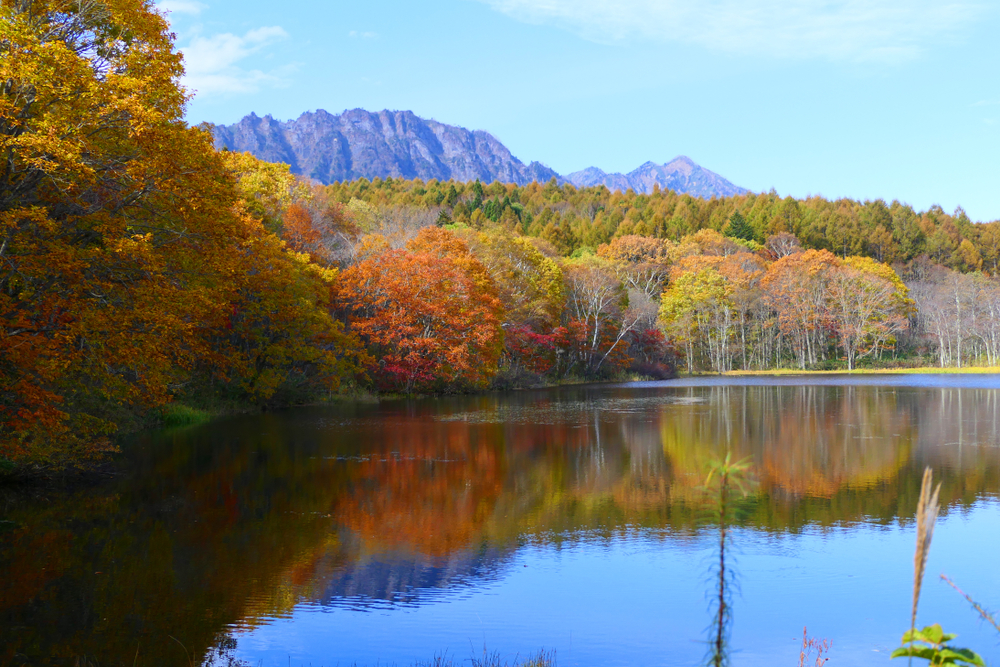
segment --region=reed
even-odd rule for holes
[[[959,664],[975,667],[987,667],[981,656],[969,649],[955,647],[949,643],[958,635],[944,632],[940,624],[929,625],[918,631],[916,627],[916,618],[923,577],[939,508],[940,483],[932,490],[932,470],[928,466],[924,472],[916,514],[916,545],[914,559],[914,574],[911,619],[911,628],[901,638],[902,645],[891,653],[891,658],[907,657],[911,665],[913,657],[929,661],[930,665]],[[996,625],[993,618],[949,579],[942,574],[943,579],[967,599],[983,618]]]
[[[925,467],[916,514],[916,545],[914,559],[914,574],[911,619],[911,635],[915,631],[917,612],[923,577],[935,525],[939,510],[938,500],[941,483],[931,492],[933,474],[930,467]]]

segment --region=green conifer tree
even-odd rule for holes
[[[725,235],[731,238],[735,238],[745,240],[755,240],[755,234],[752,227],[737,209],[730,217],[728,224],[724,232]]]

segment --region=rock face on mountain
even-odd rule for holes
[[[555,177],[559,183],[569,182],[579,187],[603,184],[612,190],[652,193],[654,186],[700,197],[725,196],[747,192],[682,155],[663,166],[648,162],[628,174],[608,173],[593,167],[563,177],[539,162],[523,163],[492,135],[420,118],[409,111],[368,112],[359,108],[335,115],[322,110],[304,113],[296,120],[279,121],[269,116],[259,117],[252,113],[230,126],[214,126],[215,147],[250,152],[264,161],[289,163],[292,172],[326,184],[359,178],[392,177],[467,181],[529,183],[533,181],[546,182]]]
[[[610,189],[624,191],[629,188],[641,193],[651,193],[655,185],[659,185],[660,189],[669,189],[699,197],[726,196],[744,194],[746,190],[735,185],[718,175],[698,165],[686,156],[680,156],[663,165],[647,162],[627,174],[614,173],[608,174],[595,167],[572,173],[566,176],[566,180],[578,187],[604,185]]]
[[[304,113],[296,120],[282,122],[267,116],[261,118],[252,114],[231,126],[216,126],[214,132],[216,147],[249,152],[264,160],[289,164],[293,173],[309,177],[326,184],[363,177],[389,177],[492,182],[496,180],[521,184],[558,178],[558,174],[536,161],[526,166],[492,135],[420,118],[408,111],[383,111],[375,113],[357,109],[334,115],[322,110]]]

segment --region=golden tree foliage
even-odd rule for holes
[[[166,23],[158,15],[136,2],[91,3],[4,1],[0,6],[0,80],[5,81],[0,99],[0,225],[3,271],[0,277],[2,429],[3,452],[11,457],[40,452],[60,441],[93,442],[93,436],[113,430],[113,423],[94,415],[104,403],[165,400],[164,389],[170,370],[170,342],[184,338],[191,323],[162,306],[177,305],[177,286],[162,278],[168,266],[161,250],[168,245],[175,251],[192,244],[190,198],[179,193],[218,190],[218,184],[189,176],[202,170],[207,151],[184,151],[189,145],[208,147],[206,138],[180,122],[185,97],[173,82],[181,72],[180,57],[172,51]],[[96,404],[97,410],[75,410],[81,403]],[[192,294],[191,307],[206,305]]]
[[[656,299],[668,279],[669,266],[677,249],[676,244],[665,240],[633,235],[625,235],[613,239],[610,244],[601,245],[597,251],[597,255],[612,262],[617,274],[627,286],[638,291],[650,299]]]
[[[468,242],[469,247],[491,276],[498,291],[505,315],[504,325],[530,323],[551,325],[558,321],[565,299],[563,273],[558,263],[542,254],[526,237],[513,234],[500,226],[479,232],[467,228],[457,233]]]
[[[62,463],[98,455],[110,446],[107,438],[129,414],[169,401],[173,388],[185,385],[194,369],[236,380],[255,397],[274,394],[277,368],[322,366],[327,380],[347,372],[340,355],[327,349],[330,335],[345,343],[335,324],[316,307],[327,302],[333,275],[322,274],[288,253],[264,227],[284,206],[288,172],[244,155],[219,156],[206,133],[183,123],[185,96],[176,83],[183,69],[164,18],[143,1],[0,0],[0,263],[0,457]],[[285,333],[262,340],[239,335],[238,319],[280,327],[295,322]]]
[[[734,322],[731,298],[732,286],[716,268],[707,267],[680,275],[665,292],[661,300],[659,318],[671,339],[684,346],[689,372],[694,370],[696,346],[703,343],[713,370],[720,371],[728,370],[727,360],[731,331]]]

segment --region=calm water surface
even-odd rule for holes
[[[228,420],[139,438],[126,449],[131,473],[111,483],[67,492],[0,490],[0,663],[43,664],[160,665],[248,663],[252,665],[410,665],[445,652],[461,661],[486,648],[508,658],[554,648],[559,665],[696,665],[704,657],[714,533],[707,523],[701,486],[708,463],[725,451],[752,458],[754,484],[740,506],[734,545],[740,591],[735,600],[732,646],[734,666],[796,666],[802,630],[833,641],[830,666],[883,665],[909,623],[914,514],[923,466],[933,466],[945,508],[934,536],[919,620],[938,623],[999,665],[1000,635],[989,629],[937,575],[944,572],[989,607],[1000,608],[1000,376],[847,376],[688,380],[304,409]]]

